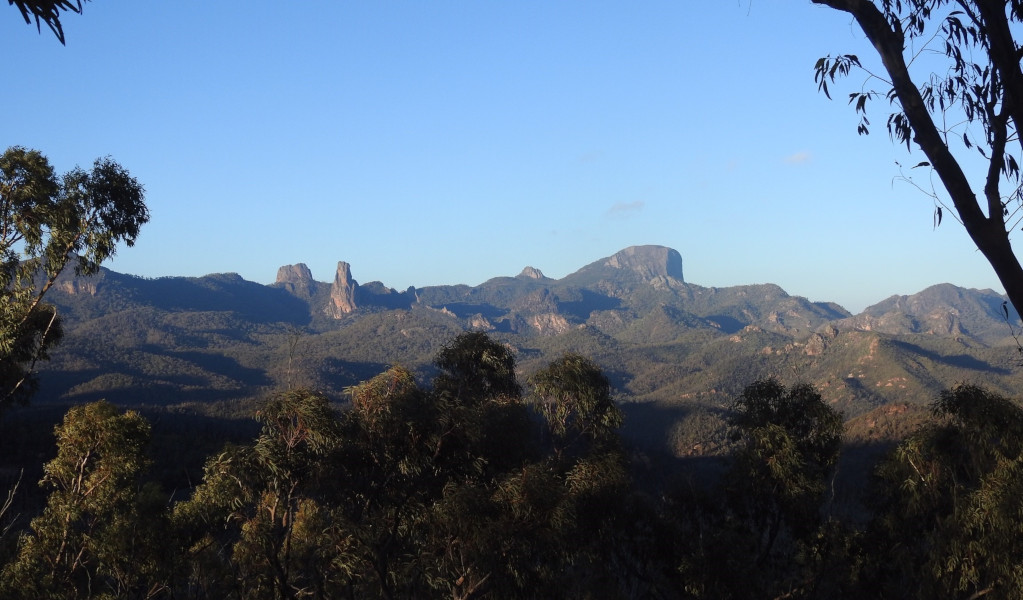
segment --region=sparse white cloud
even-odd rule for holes
[[[789,155],[784,158],[784,162],[788,164],[802,164],[806,163],[810,161],[812,157],[810,153],[805,151],[800,151],[793,154]]]
[[[622,202],[616,203],[606,211],[605,216],[617,219],[625,219],[633,217],[642,211],[646,204],[640,200],[636,201],[626,203]]]

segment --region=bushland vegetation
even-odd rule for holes
[[[180,429],[161,438],[144,415],[103,402],[75,406],[56,429],[57,452],[43,467],[41,503],[0,537],[0,598],[783,598],[1018,598],[1023,584],[1018,561],[1022,537],[1019,499],[1023,490],[1023,413],[1015,403],[975,387],[957,386],[934,401],[931,418],[883,458],[855,511],[834,495],[842,441],[842,417],[809,385],[784,386],[771,378],[753,383],[735,400],[728,415],[730,452],[715,468],[695,471],[652,461],[626,445],[618,434],[623,418],[602,369],[587,357],[566,353],[520,384],[511,350],[481,332],[461,333],[436,355],[434,378],[425,384],[403,367],[393,367],[347,390],[349,402],[339,406],[310,388],[285,389],[270,395],[255,414],[261,429],[253,436],[239,429],[233,443],[211,450],[200,478],[168,490],[178,441],[182,457],[202,447]]]

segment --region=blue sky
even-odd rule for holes
[[[681,252],[687,281],[708,287],[774,282],[791,294],[840,303],[854,312],[894,294],[910,294],[940,282],[1002,291],[989,267],[954,220],[933,230],[933,200],[897,178],[902,165],[924,160],[889,143],[882,104],[873,109],[874,134],[856,136],[857,119],[843,98],[861,85],[862,75],[838,87],[831,102],[816,90],[812,65],[826,53],[871,54],[847,16],[800,1],[631,2],[577,1],[432,1],[176,2],[97,0],[63,19],[67,45],[23,22],[14,7],[0,12],[0,51],[9,59],[0,107],[5,116],[1,143],[40,149],[60,172],[109,154],[144,184],[152,217],[135,247],[122,249],[107,267],[150,277],[235,272],[252,281],[271,283],[280,265],[305,262],[319,281],[330,281],[339,259],[351,263],[354,278],[395,287],[480,283],[491,276],[514,275],[530,264],[557,278],[630,245],[661,244]]]

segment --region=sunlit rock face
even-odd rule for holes
[[[330,301],[326,309],[327,314],[334,318],[340,318],[354,311],[357,307],[355,301],[355,294],[358,284],[351,276],[350,265],[342,260],[338,265],[335,277],[330,294]]]
[[[313,287],[314,284],[311,272],[307,265],[302,263],[291,265],[286,265],[279,268],[276,279],[276,283],[292,294],[304,297],[308,297],[312,295]]]
[[[530,266],[526,266],[523,270],[518,276],[520,278],[540,280],[546,279],[545,275],[538,269]]]
[[[682,257],[678,251],[662,246],[647,245],[649,246],[635,246],[627,248],[608,258],[605,263],[609,267],[631,270],[639,274],[646,280],[673,279],[680,283],[684,281]]]
[[[56,282],[57,288],[63,291],[69,295],[85,294],[91,296],[96,296],[98,288],[96,281],[81,277],[75,277]]]
[[[541,335],[549,336],[562,334],[569,330],[571,326],[563,316],[555,313],[545,313],[541,314],[531,315],[527,320],[528,324]]]
[[[556,296],[547,289],[538,289],[518,299],[512,303],[511,307],[514,311],[527,314],[558,313],[558,300]]]

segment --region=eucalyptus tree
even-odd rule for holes
[[[728,564],[724,571],[745,576],[719,578],[707,584],[721,597],[745,597],[752,588],[762,594],[787,589],[796,597],[811,597],[806,590],[820,585],[807,558],[815,554],[814,544],[822,538],[829,479],[837,462],[843,429],[842,415],[823,401],[819,393],[809,384],[799,384],[787,388],[773,378],[750,383],[735,402],[728,420],[731,440],[736,444],[731,465],[724,477],[723,502],[719,512],[712,511],[714,543],[708,545],[713,554]],[[736,581],[744,579],[743,588],[735,588]]]
[[[124,168],[109,158],[96,159],[90,172],[77,167],[58,178],[47,158],[37,151],[13,146],[0,155],[0,318],[0,411],[14,403],[27,401],[36,388],[33,369],[37,361],[48,357],[48,353],[61,338],[60,321],[55,309],[43,302],[44,296],[68,266],[77,276],[98,273],[101,263],[114,255],[119,244],[133,245],[142,226],[150,219],[144,200],[144,188]]]
[[[936,421],[921,428],[898,446],[879,467],[877,484],[873,492],[875,517],[869,533],[879,551],[872,555],[871,592],[878,597],[1007,599],[1023,597],[1023,569],[1019,563],[1023,552],[1023,516],[1019,507],[1023,491],[1023,411],[1017,403],[972,385],[961,385],[943,393],[932,406]]]
[[[46,465],[42,485],[50,489],[46,506],[21,536],[17,555],[0,573],[0,596],[7,598],[152,598],[168,596],[173,547],[166,543],[169,528],[166,499],[153,485],[144,484],[142,477],[150,462],[145,453],[151,429],[145,419],[133,411],[121,412],[109,403],[101,402],[72,408],[56,430],[58,455]]]
[[[560,455],[565,451],[576,446],[588,447],[593,444],[600,445],[616,438],[617,430],[623,423],[623,414],[614,401],[610,383],[598,365],[586,357],[572,353],[567,353],[536,373],[530,380],[533,390],[532,394],[536,410],[545,419],[556,454]]]
[[[914,168],[926,168],[938,177],[948,199],[929,184],[918,185],[935,199],[935,224],[948,212],[959,221],[994,270],[1017,311],[1023,310],[1023,269],[1011,245],[1011,234],[1023,221],[1023,201],[1019,165],[1023,158],[1023,73],[1018,35],[1023,17],[1023,0],[810,0],[816,4],[847,13],[855,20],[876,52],[880,64],[847,53],[821,58],[816,65],[816,79],[821,90],[830,97],[828,83],[852,73],[864,73],[863,87],[849,94],[849,101],[860,115],[859,134],[869,133],[871,125],[866,113],[869,102],[879,99],[887,100],[891,107],[886,126],[893,141],[922,151],[924,158]],[[974,151],[983,160],[982,167],[971,169]]]
[[[339,416],[324,396],[301,388],[272,395],[256,415],[264,427],[252,445],[228,448],[208,461],[203,481],[190,499],[175,506],[174,519],[180,546],[186,549],[187,574],[178,586],[200,597],[279,598],[327,598],[348,582],[333,543],[330,507],[325,504],[325,489],[341,483],[333,478],[329,457],[341,442]]]
[[[545,371],[550,376],[563,371],[566,379],[542,378],[545,396],[564,405],[569,415],[559,420],[572,442],[571,452],[555,452],[542,435],[540,419],[521,396],[512,349],[479,332],[458,335],[438,354],[432,387],[419,383],[410,371],[398,365],[348,390],[349,407],[335,411],[323,396],[305,389],[273,395],[257,416],[265,426],[253,444],[229,448],[208,462],[202,484],[173,510],[174,546],[186,549],[172,589],[181,596],[201,598],[483,598],[582,597],[627,588],[619,568],[604,568],[624,556],[618,544],[623,523],[620,510],[628,483],[624,459],[613,430],[621,420],[606,380],[594,364],[579,358],[555,363]],[[556,399],[559,384],[565,393]]]

